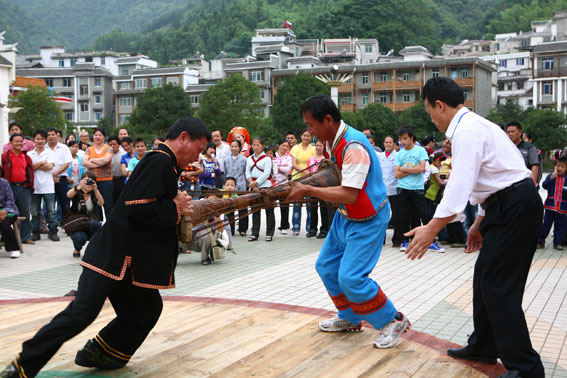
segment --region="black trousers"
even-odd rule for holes
[[[17,242],[17,238],[15,233],[12,227],[13,223],[14,223],[18,217],[14,216],[12,217],[7,217],[4,221],[0,222],[0,230],[2,234],[2,239],[5,244],[5,249],[7,252],[16,251],[20,249]]]
[[[137,350],[159,319],[162,309],[162,300],[158,290],[142,288],[132,285],[128,272],[122,281],[113,280],[84,267],[79,280],[76,298],[61,312],[57,315],[46,325],[39,330],[33,338],[24,342],[19,362],[28,377],[34,377],[57,351],[65,341],[70,339],[82,331],[95,320],[108,296],[117,316],[110,323],[99,332],[99,336],[112,348],[125,355],[130,356]]]
[[[270,207],[265,209],[267,221],[266,236],[273,236],[275,228],[275,221],[274,208]],[[252,226],[251,235],[258,237],[260,228],[261,218],[261,212],[260,210],[252,214]]]
[[[404,239],[404,237],[399,226],[399,222],[398,195],[393,195],[391,196],[387,196],[390,204],[391,214],[392,212],[390,222],[394,230],[391,242],[394,244],[400,244]]]
[[[479,228],[483,237],[482,246],[475,266],[473,282],[473,312],[474,330],[467,343],[486,357],[499,357],[508,370],[519,370],[521,378],[544,377],[544,369],[539,355],[532,347],[522,305],[522,300],[526,282],[536,247],[543,216],[543,205],[534,185],[530,182],[518,186],[503,195],[502,199],[487,209],[486,214]]]
[[[398,188],[398,196],[397,194],[399,219],[398,228],[399,232],[397,233],[402,239],[402,241],[407,239],[403,234],[410,230],[420,225],[419,220],[423,224],[427,224],[429,221],[429,217],[427,209],[427,204],[424,195],[425,194],[424,190],[410,190]]]
[[[113,181],[112,179],[113,184],[112,201],[113,204],[117,204],[118,200],[118,198],[120,195],[125,185],[125,176],[120,176],[118,177],[113,177]]]
[[[280,205],[280,210],[281,218],[280,227],[277,229],[283,230],[287,230],[290,228],[289,217],[289,205],[287,204],[282,204],[284,205]]]
[[[321,217],[321,226],[319,230],[322,234],[327,234],[329,230],[329,221],[327,205],[325,201],[319,200],[317,202],[311,203],[310,212],[311,212],[310,229],[313,232],[317,233],[318,227],[318,210],[320,211]]]

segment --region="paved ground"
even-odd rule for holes
[[[235,242],[236,255],[231,255],[208,266],[201,266],[199,253],[181,254],[176,272],[177,289],[161,291],[163,295],[213,297],[273,302],[332,310],[335,309],[313,267],[323,241],[315,239],[307,239],[303,232],[299,237],[276,235],[273,242],[258,241],[251,243],[236,235]],[[429,253],[420,261],[410,261],[398,250],[387,245],[372,275],[398,308],[408,316],[414,329],[463,345],[472,330],[472,273],[477,254],[465,254],[463,249],[447,249],[447,253]],[[567,377],[567,253],[548,248],[537,251],[528,280],[523,304],[535,349],[541,353],[548,377]],[[72,244],[68,236],[62,236],[61,242],[51,242],[45,238],[32,246],[26,245],[22,258],[11,260],[5,252],[0,252],[0,300],[61,296],[75,287],[81,270],[78,259],[72,257]],[[388,230],[388,239],[392,231]]]

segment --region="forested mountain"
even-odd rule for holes
[[[496,33],[519,31],[529,31],[531,20],[550,19],[554,10],[567,9],[567,0],[166,0],[52,0],[48,2],[40,0],[0,0],[0,29],[15,30],[16,36],[6,33],[7,40],[20,42],[20,51],[27,52],[28,47],[37,53],[39,44],[58,43],[69,49],[109,49],[143,53],[165,65],[172,60],[190,56],[199,50],[209,58],[216,56],[221,50],[236,55],[244,55],[250,51],[250,39],[257,28],[281,27],[285,20],[291,21],[297,38],[321,38],[354,37],[378,39],[381,51],[399,50],[405,46],[418,44],[438,53],[442,44],[458,42],[462,39],[490,38]],[[18,27],[19,22],[4,11],[18,9],[7,4],[17,4],[20,10],[19,16],[37,22],[29,27]]]

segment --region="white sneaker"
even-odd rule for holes
[[[283,229],[281,231],[282,236],[283,235],[287,235],[288,234],[287,230]]]
[[[19,258],[21,256],[21,252],[18,250],[16,251],[11,251],[10,253],[10,257],[13,258]]]
[[[321,331],[328,332],[356,332],[362,330],[362,323],[354,324],[347,320],[341,319],[336,315],[334,318],[321,321],[318,326]]]
[[[400,336],[409,328],[410,324],[408,320],[404,315],[400,313],[402,316],[402,320],[394,320],[382,328],[381,334],[375,340],[373,345],[377,348],[382,349],[395,347],[399,341]]]

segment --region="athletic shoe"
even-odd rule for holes
[[[293,236],[299,236],[299,232],[298,231],[294,231],[293,234]]]
[[[48,234],[48,238],[53,241],[60,241],[60,239],[57,234],[57,232],[51,232]]]
[[[433,242],[429,248],[428,249],[429,251],[443,253],[445,252],[445,249],[439,246],[437,242]]]
[[[407,249],[408,245],[409,245],[407,241],[403,241],[401,244],[400,251],[405,252]]]
[[[328,332],[357,332],[362,330],[362,323],[354,324],[347,320],[341,319],[336,315],[334,318],[325,320],[319,322],[318,326],[321,331]]]
[[[282,236],[283,235],[287,235],[288,234],[287,230],[283,229],[281,231]]]
[[[554,245],[554,249],[557,250],[562,250],[564,249],[562,245],[560,244],[556,244],[558,245]]]
[[[37,241],[41,239],[40,233],[39,232],[36,232],[32,233],[32,235],[31,240],[33,241]]]
[[[19,258],[21,256],[21,252],[18,250],[14,251],[11,251],[10,253],[10,257],[14,259],[15,258]]]
[[[402,316],[402,320],[394,320],[382,328],[381,334],[375,339],[374,344],[375,347],[380,349],[391,348],[396,346],[402,333],[406,331],[409,327],[410,323],[405,315],[398,313]]]

